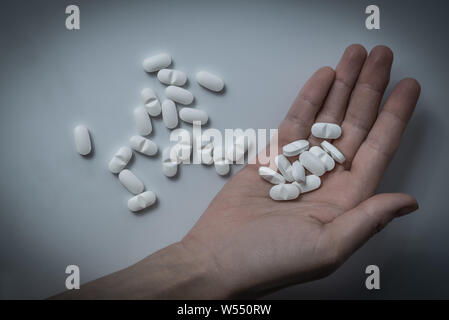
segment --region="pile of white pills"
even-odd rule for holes
[[[132,136],[129,141],[129,146],[123,146],[114,154],[108,165],[109,171],[117,175],[119,182],[134,196],[128,200],[128,209],[133,212],[142,210],[154,204],[157,198],[155,193],[151,191],[146,191],[143,182],[130,170],[126,168],[133,156],[133,150],[145,156],[155,156],[158,152],[158,147],[155,142],[145,137],[153,131],[152,118],[162,114],[162,121],[169,130],[177,127],[179,120],[191,124],[198,121],[202,126],[208,122],[208,115],[204,110],[188,107],[183,107],[178,111],[176,104],[187,106],[193,102],[194,98],[193,93],[182,87],[186,84],[188,79],[187,75],[182,71],[167,68],[173,63],[170,55],[163,53],[148,58],[143,61],[143,67],[146,72],[151,73],[157,72],[157,79],[166,86],[164,91],[166,99],[161,102],[153,89],[147,87],[141,91],[143,105],[134,109],[133,115],[138,135]],[[179,142],[174,146],[165,148],[162,153],[162,173],[168,177],[174,177],[177,173],[179,164],[191,155],[192,145]],[[213,142],[204,138],[201,142],[201,149],[202,163],[208,165],[215,163],[215,167],[218,174],[225,175],[229,173],[229,164],[225,162],[221,150],[214,150]],[[88,128],[83,125],[78,125],[74,130],[75,144],[77,152],[85,157],[92,151],[91,140]],[[202,87],[214,92],[221,92],[225,86],[223,80],[217,76],[206,71],[199,71],[196,75],[196,81]]]
[[[268,167],[263,166],[259,167],[258,173],[263,179],[275,185],[270,190],[269,194],[272,199],[277,201],[294,200],[302,193],[310,192],[320,187],[321,183],[320,177],[327,172],[333,170],[335,166],[335,161],[341,164],[345,161],[344,155],[332,144],[325,140],[321,142],[321,146],[314,146],[309,149],[310,145],[309,141],[305,140],[296,140],[282,147],[282,154],[277,155],[275,159],[275,163],[279,173]],[[338,139],[341,135],[341,128],[339,125],[330,123],[315,123],[311,129],[312,135],[318,138],[325,139]],[[295,157],[300,156],[292,164],[287,157]],[[311,174],[306,176],[306,170]]]

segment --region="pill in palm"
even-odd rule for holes
[[[323,175],[324,174],[326,170],[324,165],[318,157],[312,153],[308,151],[306,151],[300,154],[299,160],[302,166],[313,174],[319,176]]]
[[[311,129],[312,135],[318,138],[329,139],[336,139],[340,137],[341,133],[341,128],[338,124],[328,123],[318,122],[313,125]]]
[[[141,135],[145,136],[151,133],[152,131],[152,125],[151,120],[147,112],[144,107],[138,107],[134,109],[134,117],[138,133]]]
[[[174,101],[184,105],[188,105],[192,103],[194,98],[191,92],[185,89],[175,86],[169,85],[165,90],[165,94],[167,98]]]
[[[291,173],[295,181],[300,182],[304,182],[305,180],[305,170],[304,168],[299,161],[300,160],[297,160],[293,162],[291,166]]]
[[[321,147],[332,156],[333,159],[339,163],[342,164],[345,162],[345,156],[341,153],[339,149],[337,148],[332,144],[326,141],[324,141],[321,143]]]
[[[158,72],[157,77],[159,81],[167,85],[170,85],[181,86],[185,84],[187,80],[187,77],[185,73],[181,71],[177,70],[169,69],[163,69]]]
[[[291,184],[295,186],[301,191],[299,192],[304,193],[312,191],[319,188],[321,184],[321,180],[318,176],[314,175],[307,175],[304,182],[294,182]]]
[[[286,181],[284,177],[283,176],[272,169],[268,167],[262,166],[260,168],[259,166],[258,172],[261,177],[267,181],[273,184],[284,184]]]
[[[155,55],[145,59],[143,62],[143,66],[144,70],[151,73],[165,68],[169,66],[170,65],[172,60],[170,55],[163,53],[161,54]]]
[[[188,123],[193,124],[194,120],[196,122],[202,123],[200,124],[203,125],[207,123],[208,119],[208,115],[205,111],[193,108],[185,107],[179,111],[179,118],[183,121]]]
[[[142,210],[149,207],[155,203],[156,201],[156,196],[154,192],[150,191],[146,191],[146,192],[141,193],[129,199],[127,204],[130,211],[135,212]]]
[[[321,161],[324,164],[326,171],[331,171],[335,166],[335,162],[334,160],[328,153],[318,146],[313,146],[315,147],[310,148],[309,152],[310,152],[317,156]]]
[[[133,136],[130,138],[130,142],[131,148],[143,154],[150,156],[152,156],[156,154],[158,150],[156,143],[155,143],[149,139],[145,138],[141,136]]]
[[[170,129],[171,129],[175,128],[178,124],[178,115],[175,103],[171,100],[167,100],[169,99],[163,101],[162,106],[162,115],[163,121],[166,127]]]
[[[162,157],[162,167],[164,175],[168,177],[172,177],[176,175],[178,167],[178,163],[177,162],[172,160],[171,155],[171,149],[172,148],[168,147],[163,150]]]
[[[297,140],[288,144],[283,147],[283,153],[284,155],[289,157],[298,155],[303,152],[309,149],[309,142],[306,140]]]
[[[299,195],[300,194],[300,190],[299,188],[292,184],[279,184],[274,186],[270,189],[270,190],[269,194],[272,199],[278,201],[283,201],[296,199]]]
[[[113,157],[110,161],[108,166],[110,171],[113,173],[118,173],[127,165],[130,160],[132,156],[132,150],[128,147],[121,147]]]
[[[294,180],[291,170],[292,170],[290,161],[282,154],[275,156],[275,163],[280,172],[288,182],[293,182]]]
[[[138,194],[144,191],[144,186],[142,182],[129,170],[125,169],[121,171],[120,172],[118,176],[119,180],[126,189],[130,192],[137,195]]]
[[[90,153],[91,151],[91,141],[89,132],[87,127],[83,125],[79,125],[75,127],[74,132],[75,143],[76,149],[79,154],[84,156]]]
[[[156,94],[153,89],[149,88],[145,88],[141,91],[141,95],[144,105],[144,106],[149,115],[154,117],[158,116],[161,112],[161,105],[159,100],[156,95]]]
[[[199,84],[205,88],[215,92],[218,92],[222,90],[224,86],[224,83],[222,79],[217,76],[206,71],[199,71],[196,75],[196,79]]]

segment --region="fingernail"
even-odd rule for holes
[[[419,207],[418,203],[415,203],[415,204],[408,206],[404,207],[397,211],[396,216],[401,216],[406,215],[412,212],[417,210]]]

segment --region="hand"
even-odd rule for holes
[[[280,287],[312,280],[328,275],[340,265],[358,248],[394,218],[412,212],[419,207],[413,196],[399,193],[374,195],[381,178],[399,145],[402,134],[411,116],[420,93],[420,86],[415,79],[403,79],[394,88],[378,116],[378,110],[389,79],[393,55],[389,48],[382,46],[375,47],[367,58],[365,49],[359,45],[353,45],[347,48],[335,71],[328,67],[320,68],[305,84],[279,128],[279,147],[298,139],[309,139],[312,145],[319,144],[319,140],[309,135],[313,122],[329,122],[341,124],[343,135],[334,143],[347,158],[344,165],[336,165],[335,169],[321,177],[322,183],[320,189],[302,195],[295,201],[273,201],[268,194],[272,185],[259,177],[257,172],[259,165],[248,165],[228,181],[193,228],[181,242],[194,256],[209,253],[209,269],[214,271],[214,284],[217,295],[221,292],[226,296],[255,296]]]

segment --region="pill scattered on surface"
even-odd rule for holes
[[[292,163],[291,168],[292,168],[291,173],[295,181],[300,182],[304,182],[305,180],[305,170],[304,168],[299,161],[300,160],[297,160]]]
[[[300,193],[300,189],[294,185],[292,184],[280,184],[273,186],[270,190],[269,194],[272,199],[278,201],[294,200],[298,197]]]
[[[224,83],[222,79],[217,76],[206,71],[199,71],[196,75],[196,79],[199,84],[205,88],[215,92],[218,92],[222,90],[224,86]]]
[[[345,162],[345,156],[341,153],[339,149],[337,148],[332,144],[326,141],[324,141],[321,143],[321,147],[332,156],[333,159],[339,163],[342,164]]]
[[[191,154],[192,150],[192,146],[190,141],[182,140],[181,140],[171,147],[171,158],[175,157],[178,164],[190,159]]]
[[[316,123],[312,126],[311,131],[312,135],[318,138],[327,139],[336,139],[340,137],[341,135],[341,128],[339,125],[331,123],[326,123],[318,122],[320,123]]]
[[[225,158],[224,152],[222,147],[221,146],[219,147],[215,147],[213,152],[214,166],[216,171],[219,175],[223,176],[228,174],[230,170],[230,165],[226,159]]]
[[[186,83],[187,79],[187,77],[185,73],[181,71],[177,70],[169,69],[163,69],[158,72],[157,77],[161,83],[168,85],[182,86]]]
[[[145,59],[143,62],[143,66],[144,70],[151,73],[165,68],[169,66],[170,65],[172,60],[170,55],[163,53],[161,54],[155,55]]]
[[[206,138],[202,135],[201,142],[201,151],[200,156],[201,154],[201,163],[206,165],[210,165],[213,164],[213,154],[214,146],[210,139],[211,138]]]
[[[167,98],[174,101],[184,105],[188,105],[192,103],[194,98],[191,92],[185,89],[175,86],[171,86],[170,84],[165,90],[165,94]]]
[[[132,150],[128,147],[121,147],[109,162],[109,170],[113,173],[118,173],[127,165],[130,160],[132,156]]]
[[[284,184],[286,181],[284,177],[283,176],[272,169],[268,167],[262,166],[260,168],[259,166],[258,172],[261,177],[267,181],[273,184]]]
[[[87,127],[83,125],[79,125],[75,127],[74,132],[75,143],[76,149],[79,154],[84,156],[89,154],[91,151],[91,141],[89,132]]]
[[[129,199],[127,204],[130,211],[135,212],[142,210],[149,207],[155,203],[156,201],[156,196],[154,192],[150,191],[146,191],[146,192],[141,193]]]
[[[156,94],[153,89],[149,88],[145,88],[141,91],[141,95],[144,105],[144,106],[149,115],[154,117],[158,116],[161,112],[161,105],[159,100],[156,95]]]
[[[125,169],[121,171],[120,172],[118,176],[119,180],[126,189],[130,192],[136,195],[143,192],[144,188],[144,184],[129,170]]]
[[[321,180],[318,176],[314,175],[307,175],[305,181],[305,182],[294,182],[291,184],[295,186],[301,191],[299,192],[304,193],[312,191],[319,188],[321,184]]]
[[[171,160],[171,149],[170,147],[166,147],[163,151],[162,156],[162,169],[165,176],[169,177],[173,177],[175,176],[177,172],[178,166],[177,162]]]
[[[175,128],[178,124],[178,115],[175,103],[171,100],[167,100],[169,99],[163,101],[162,106],[162,115],[163,121],[166,127],[170,129],[171,129]]]
[[[283,147],[283,153],[284,155],[289,157],[298,155],[303,152],[309,149],[309,142],[306,140],[297,140],[293,142],[288,144]]]
[[[310,148],[309,152],[310,152],[317,156],[321,161],[325,167],[326,171],[330,171],[334,169],[335,165],[335,161],[334,160],[328,153],[318,146],[313,146],[315,147]]]
[[[188,123],[193,124],[194,120],[200,122],[202,126],[203,125],[207,123],[208,119],[208,115],[205,111],[193,108],[185,107],[179,111],[179,118],[183,121]]]
[[[138,107],[134,109],[134,117],[138,133],[141,135],[145,136],[151,133],[152,131],[152,125],[151,120],[147,112],[144,107]]]
[[[294,180],[291,170],[292,170],[290,161],[282,154],[278,155],[277,155],[275,159],[275,163],[280,172],[288,182],[293,182]]]
[[[156,143],[155,143],[149,139],[145,138],[141,136],[132,136],[130,139],[130,144],[132,149],[146,155],[151,156],[155,155],[158,151],[158,147],[157,147]]]

